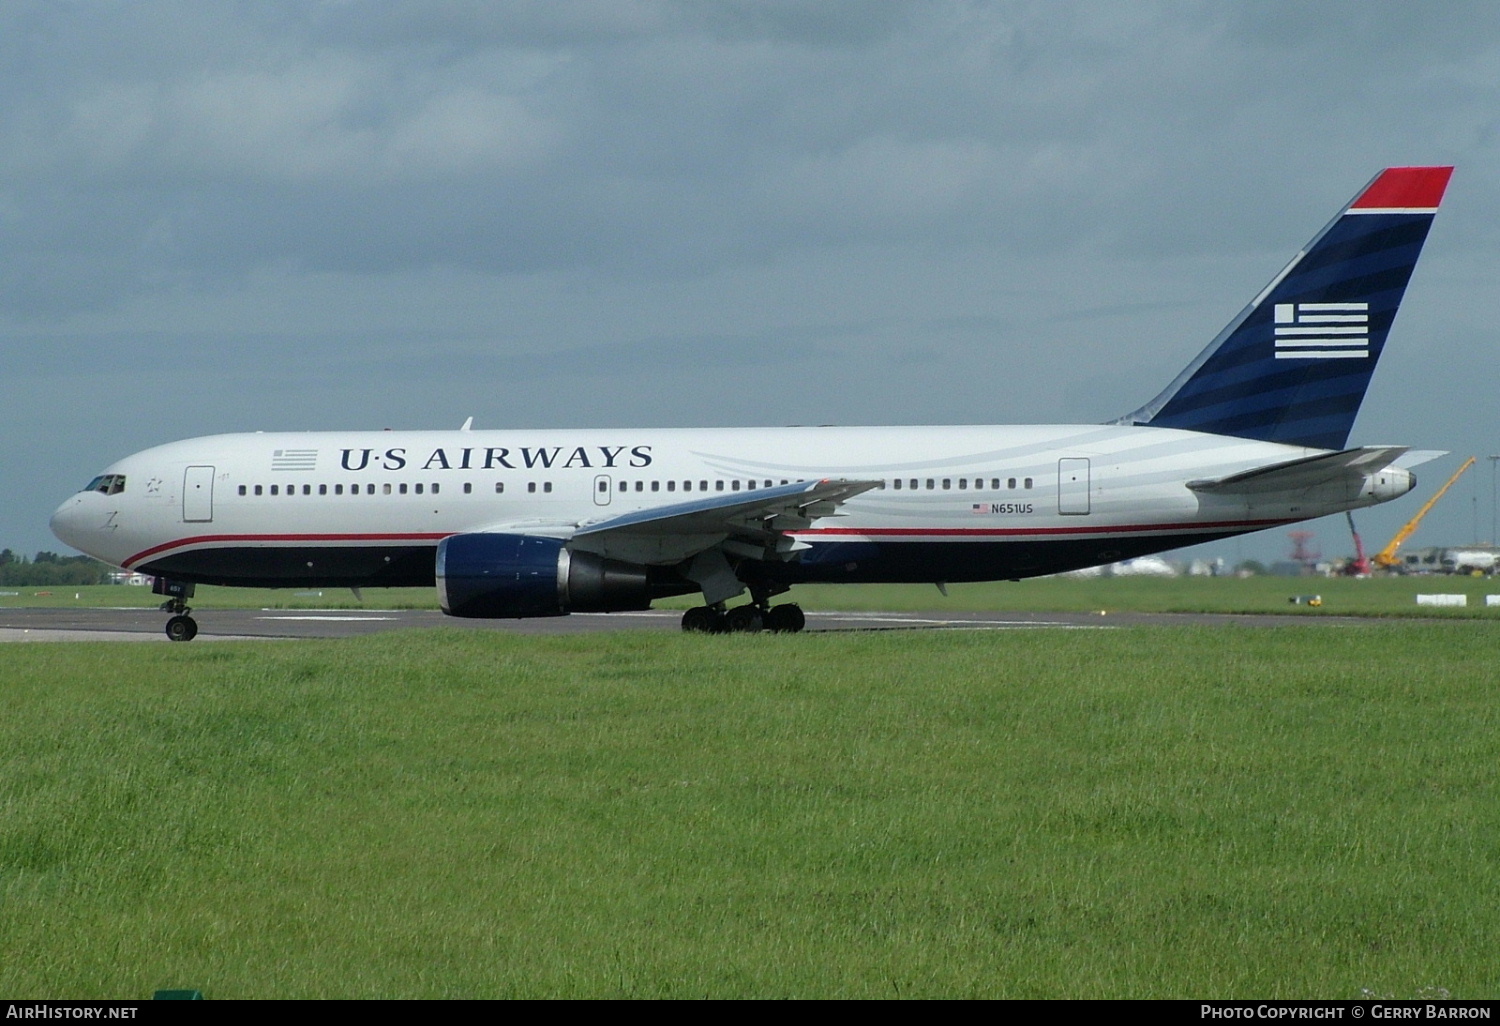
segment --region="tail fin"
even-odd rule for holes
[[[1374,178],[1209,345],[1154,401],[1117,421],[1185,429],[1325,449],[1343,449],[1408,282],[1453,169],[1449,167],[1388,168]]]

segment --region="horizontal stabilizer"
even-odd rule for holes
[[[1449,455],[1450,451],[1444,450],[1410,450],[1394,461],[1392,465],[1398,468],[1408,470],[1444,456]]]
[[[1215,480],[1188,481],[1187,487],[1198,492],[1214,494],[1246,494],[1293,491],[1334,482],[1342,478],[1360,478],[1384,469],[1408,451],[1406,447],[1392,446],[1358,448],[1317,455],[1270,465]]]

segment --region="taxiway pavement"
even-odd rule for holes
[[[574,614],[570,616],[521,620],[469,620],[448,617],[435,610],[232,610],[200,609],[193,611],[200,628],[197,640],[344,638],[398,630],[442,627],[533,634],[586,633],[623,630],[679,631],[681,611],[667,610],[604,614]],[[808,612],[808,632],[906,630],[1110,629],[1143,625],[1189,625],[1270,627],[1313,623],[1350,625],[1370,622],[1351,617],[1219,614],[974,612],[927,611],[921,612]],[[155,609],[134,608],[90,609],[41,608],[0,610],[0,641],[166,641],[163,630],[167,615]]]

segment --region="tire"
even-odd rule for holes
[[[178,615],[170,618],[167,622],[165,628],[165,634],[170,641],[179,642],[184,642],[192,640],[198,632],[197,624],[190,616]]]
[[[764,626],[763,618],[759,609],[753,605],[742,605],[729,610],[725,616],[725,625],[730,632],[745,632],[752,633],[761,631]]]
[[[805,615],[798,604],[788,603],[775,606],[770,609],[765,618],[765,628],[773,632],[796,633],[804,629],[806,621]]]
[[[692,607],[684,612],[681,623],[682,630],[686,632],[707,633],[716,633],[722,629],[715,611],[706,606]]]

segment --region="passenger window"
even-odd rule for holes
[[[366,485],[366,494],[373,496],[376,492],[376,488],[374,483],[370,483]]]
[[[544,482],[543,487],[543,492],[549,493],[553,491],[553,486],[551,482]]]
[[[667,483],[667,491],[671,492],[675,491],[675,486],[677,482],[670,480]]]
[[[951,479],[942,479],[942,490],[951,490]]]
[[[386,495],[390,495],[392,491],[391,486],[388,482],[382,485],[382,494]]]
[[[279,494],[278,490],[279,486],[273,484],[270,488],[270,495],[275,496]]]
[[[967,479],[959,479],[958,484],[958,488],[961,490],[965,490],[967,487]]]
[[[724,481],[721,479],[715,481],[715,491],[722,492],[724,489]]]
[[[658,492],[660,489],[660,482],[653,480],[650,486],[650,490],[653,492]]]
[[[463,486],[463,494],[472,494],[472,482],[465,482]]]
[[[894,489],[898,490],[902,489],[902,479],[895,479],[893,482]]]
[[[304,495],[311,495],[311,486],[306,484],[302,486]]]
[[[342,495],[344,490],[343,484],[336,484],[334,487],[334,495]]]
[[[635,484],[635,492],[642,492],[644,488],[644,481],[636,481]]]
[[[416,483],[414,486],[414,493],[420,495],[424,493],[424,485],[421,483]]]
[[[1033,488],[1033,479],[1029,477],[1024,479],[1024,485],[1025,489],[1029,489]]]
[[[736,492],[740,490],[740,482],[737,478],[731,481],[731,490]]]
[[[496,482],[495,487],[495,494],[502,494],[504,491],[504,482]]]
[[[926,479],[926,488],[929,490],[933,490],[935,487],[935,479]]]
[[[919,482],[918,479],[910,479],[909,486],[911,490],[917,490],[919,486]]]
[[[708,489],[708,482],[705,480],[700,480],[699,485],[699,490],[706,492]]]
[[[400,494],[404,495],[408,493],[408,489],[407,484],[403,482],[399,484],[398,489]]]
[[[529,493],[536,493],[536,482],[528,482],[527,488]]]
[[[326,496],[328,493],[328,488],[326,484],[319,484],[319,496]]]
[[[431,486],[431,494],[435,495],[439,494],[439,483],[435,482]]]
[[[254,494],[257,496],[261,496],[263,493],[263,489],[261,485],[258,484],[254,486]]]
[[[1017,486],[1017,478],[1008,478],[1008,489],[1015,489]]]
[[[238,488],[238,495],[242,496],[246,495],[247,490],[245,485],[240,485]]]

